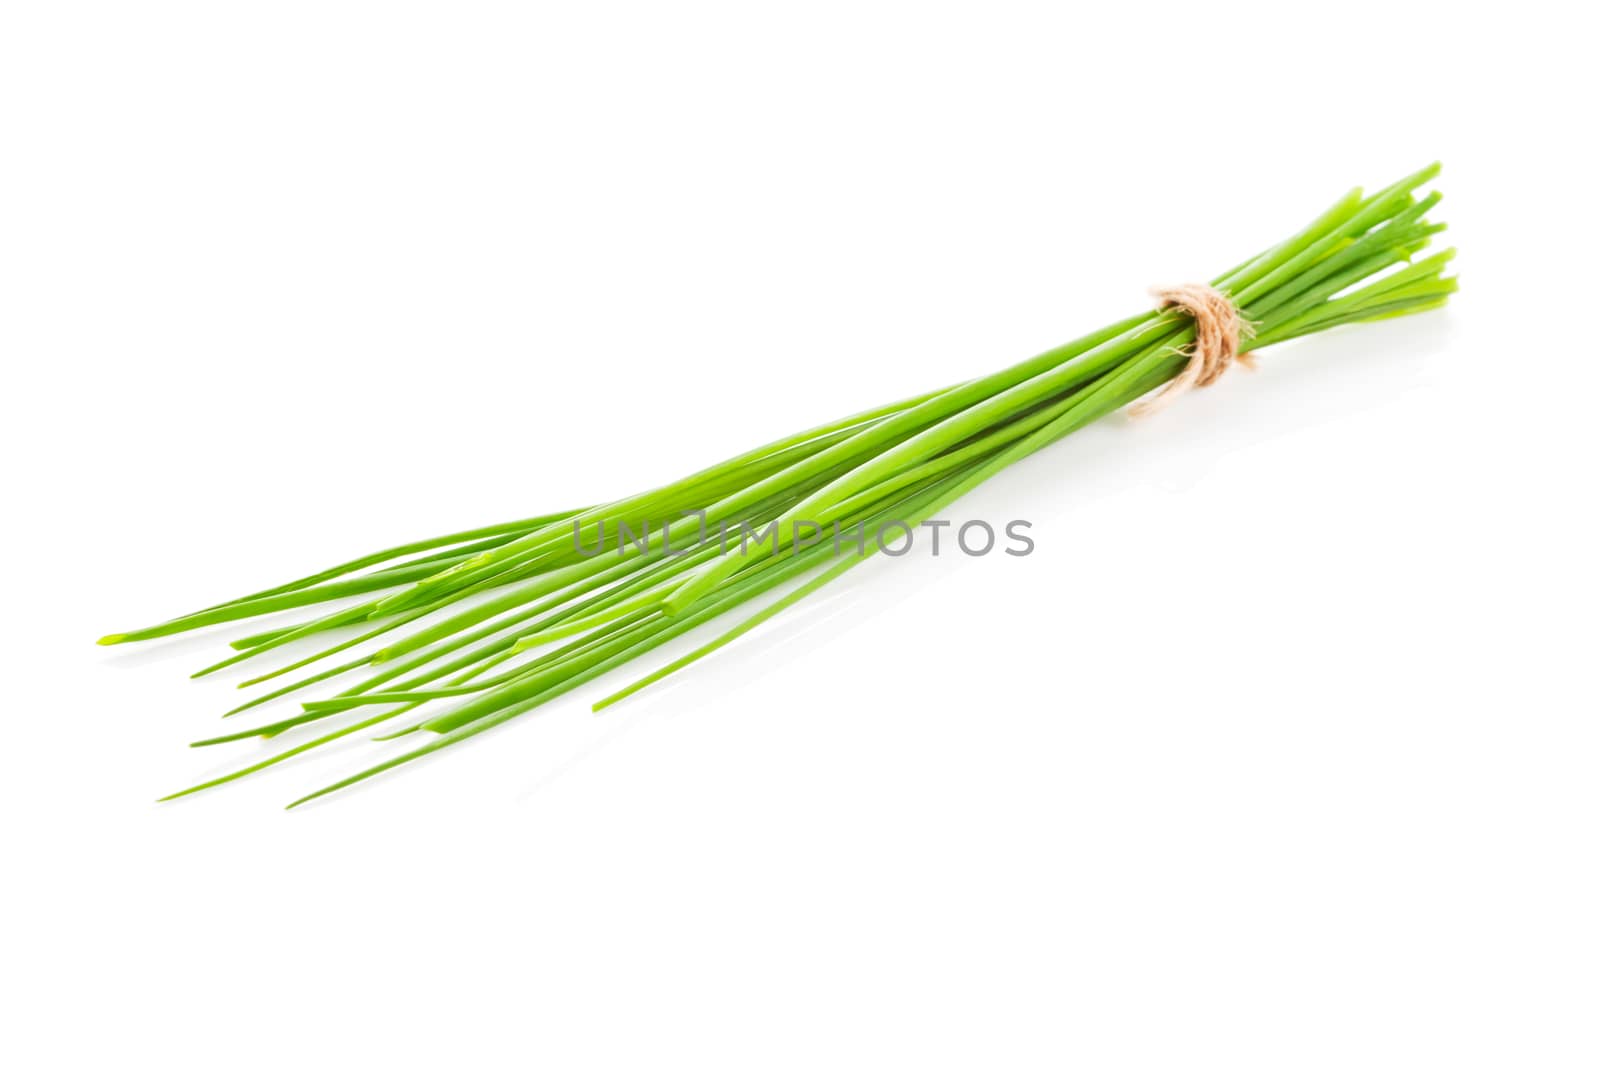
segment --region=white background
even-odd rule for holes
[[[1593,1064],[1600,1055],[1599,729],[1594,692],[1595,218],[1593,29],[1576,5],[1362,4],[89,4],[8,2],[0,26],[0,351],[4,351],[5,617],[3,1056],[11,1063],[588,1063]],[[1296,229],[1352,184],[1381,185],[1438,157],[1464,290],[1448,312],[1299,341],[1150,421],[1110,418],[992,481],[951,515],[1035,522],[1033,557],[884,561],[652,694],[591,716],[603,683],[404,772],[286,815],[281,804],[375,759],[365,739],[192,801],[157,807],[152,798],[258,756],[259,748],[188,750],[232,701],[229,678],[187,683],[228,634],[117,651],[92,640],[398,541],[616,496],[675,477],[784,432],[1003,366],[1141,307],[1149,284],[1207,277]]]

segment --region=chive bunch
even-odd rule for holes
[[[172,794],[168,800],[234,780],[340,738],[369,730],[383,740],[421,733],[428,740],[293,802],[291,808],[500,725],[770,591],[790,585],[783,595],[688,653],[598,701],[596,710],[626,697],[720,648],[885,548],[1005,467],[1161,386],[1183,369],[1195,328],[1183,313],[1169,310],[1137,314],[994,374],[859,414],[766,444],[690,476],[628,498],[401,545],[143,629],[103,637],[102,645],[150,639],[273,613],[359,598],[308,622],[267,630],[232,642],[235,653],[197,673],[197,678],[320,634],[317,648],[292,663],[247,679],[240,688],[283,682],[225,714],[236,715],[336,678],[351,683],[333,696],[301,703],[299,711],[194,744],[205,746],[304,730],[307,740],[238,771]],[[1290,238],[1213,279],[1255,327],[1239,346],[1246,352],[1337,326],[1442,307],[1457,281],[1442,274],[1452,250],[1416,258],[1445,226],[1425,221],[1440,195],[1417,193],[1439,170],[1436,163],[1368,197],[1354,189]]]

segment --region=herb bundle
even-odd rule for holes
[[[424,756],[511,720],[771,591],[788,589],[719,635],[598,701],[596,710],[639,691],[732,641],[908,535],[910,530],[1009,465],[1170,382],[1187,368],[1197,325],[1185,312],[1167,308],[1135,315],[996,373],[776,440],[679,480],[628,498],[401,545],[143,629],[103,637],[101,644],[141,641],[314,605],[355,600],[305,622],[270,629],[232,642],[233,654],[196,674],[209,674],[292,644],[312,651],[240,684],[269,690],[226,713],[235,716],[337,678],[346,688],[249,727],[194,743],[202,747],[305,730],[308,739],[244,768],[162,798],[172,799],[232,781],[341,738],[369,731],[381,740],[422,736],[424,742],[295,801],[292,807]],[[1370,196],[1352,190],[1296,234],[1212,280],[1250,326],[1238,339],[1241,354],[1333,327],[1442,307],[1457,281],[1443,274],[1452,250],[1417,258],[1443,226],[1424,217],[1441,197],[1417,193],[1439,171],[1436,163]]]

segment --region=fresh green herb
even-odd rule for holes
[[[617,501],[405,544],[149,627],[101,638],[102,645],[144,640],[337,600],[363,599],[300,624],[269,630],[232,642],[234,654],[196,673],[207,675],[317,634],[341,631],[339,641],[239,684],[243,689],[355,650],[352,658],[298,678],[227,712],[228,717],[358,670],[362,680],[289,716],[195,743],[199,746],[268,737],[338,719],[337,727],[246,768],[171,795],[182,796],[229,782],[346,736],[394,723],[378,740],[425,733],[431,740],[295,801],[301,804],[491,729],[785,585],[790,589],[720,635],[597,702],[596,710],[625,698],[715,651],[837,578],[1009,465],[1159,387],[1182,370],[1195,329],[1182,313],[1168,310],[1138,314],[994,374],[786,437],[669,484]],[[1247,352],[1337,326],[1442,307],[1457,283],[1443,273],[1452,251],[1415,259],[1444,226],[1424,219],[1440,195],[1416,193],[1439,172],[1436,163],[1370,196],[1352,190],[1298,233],[1213,280],[1256,328],[1240,345]],[[842,529],[859,548],[840,555],[834,535]],[[775,534],[745,543],[741,532],[775,525]],[[738,550],[723,551],[729,531],[740,531]]]

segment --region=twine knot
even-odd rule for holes
[[[1189,314],[1194,321],[1195,339],[1188,349],[1188,362],[1182,371],[1155,394],[1133,405],[1129,410],[1135,418],[1152,414],[1164,408],[1191,389],[1209,386],[1219,379],[1233,363],[1238,362],[1248,367],[1255,367],[1251,353],[1240,351],[1240,338],[1254,336],[1253,328],[1226,294],[1208,285],[1193,283],[1150,290],[1161,308],[1177,307]]]

